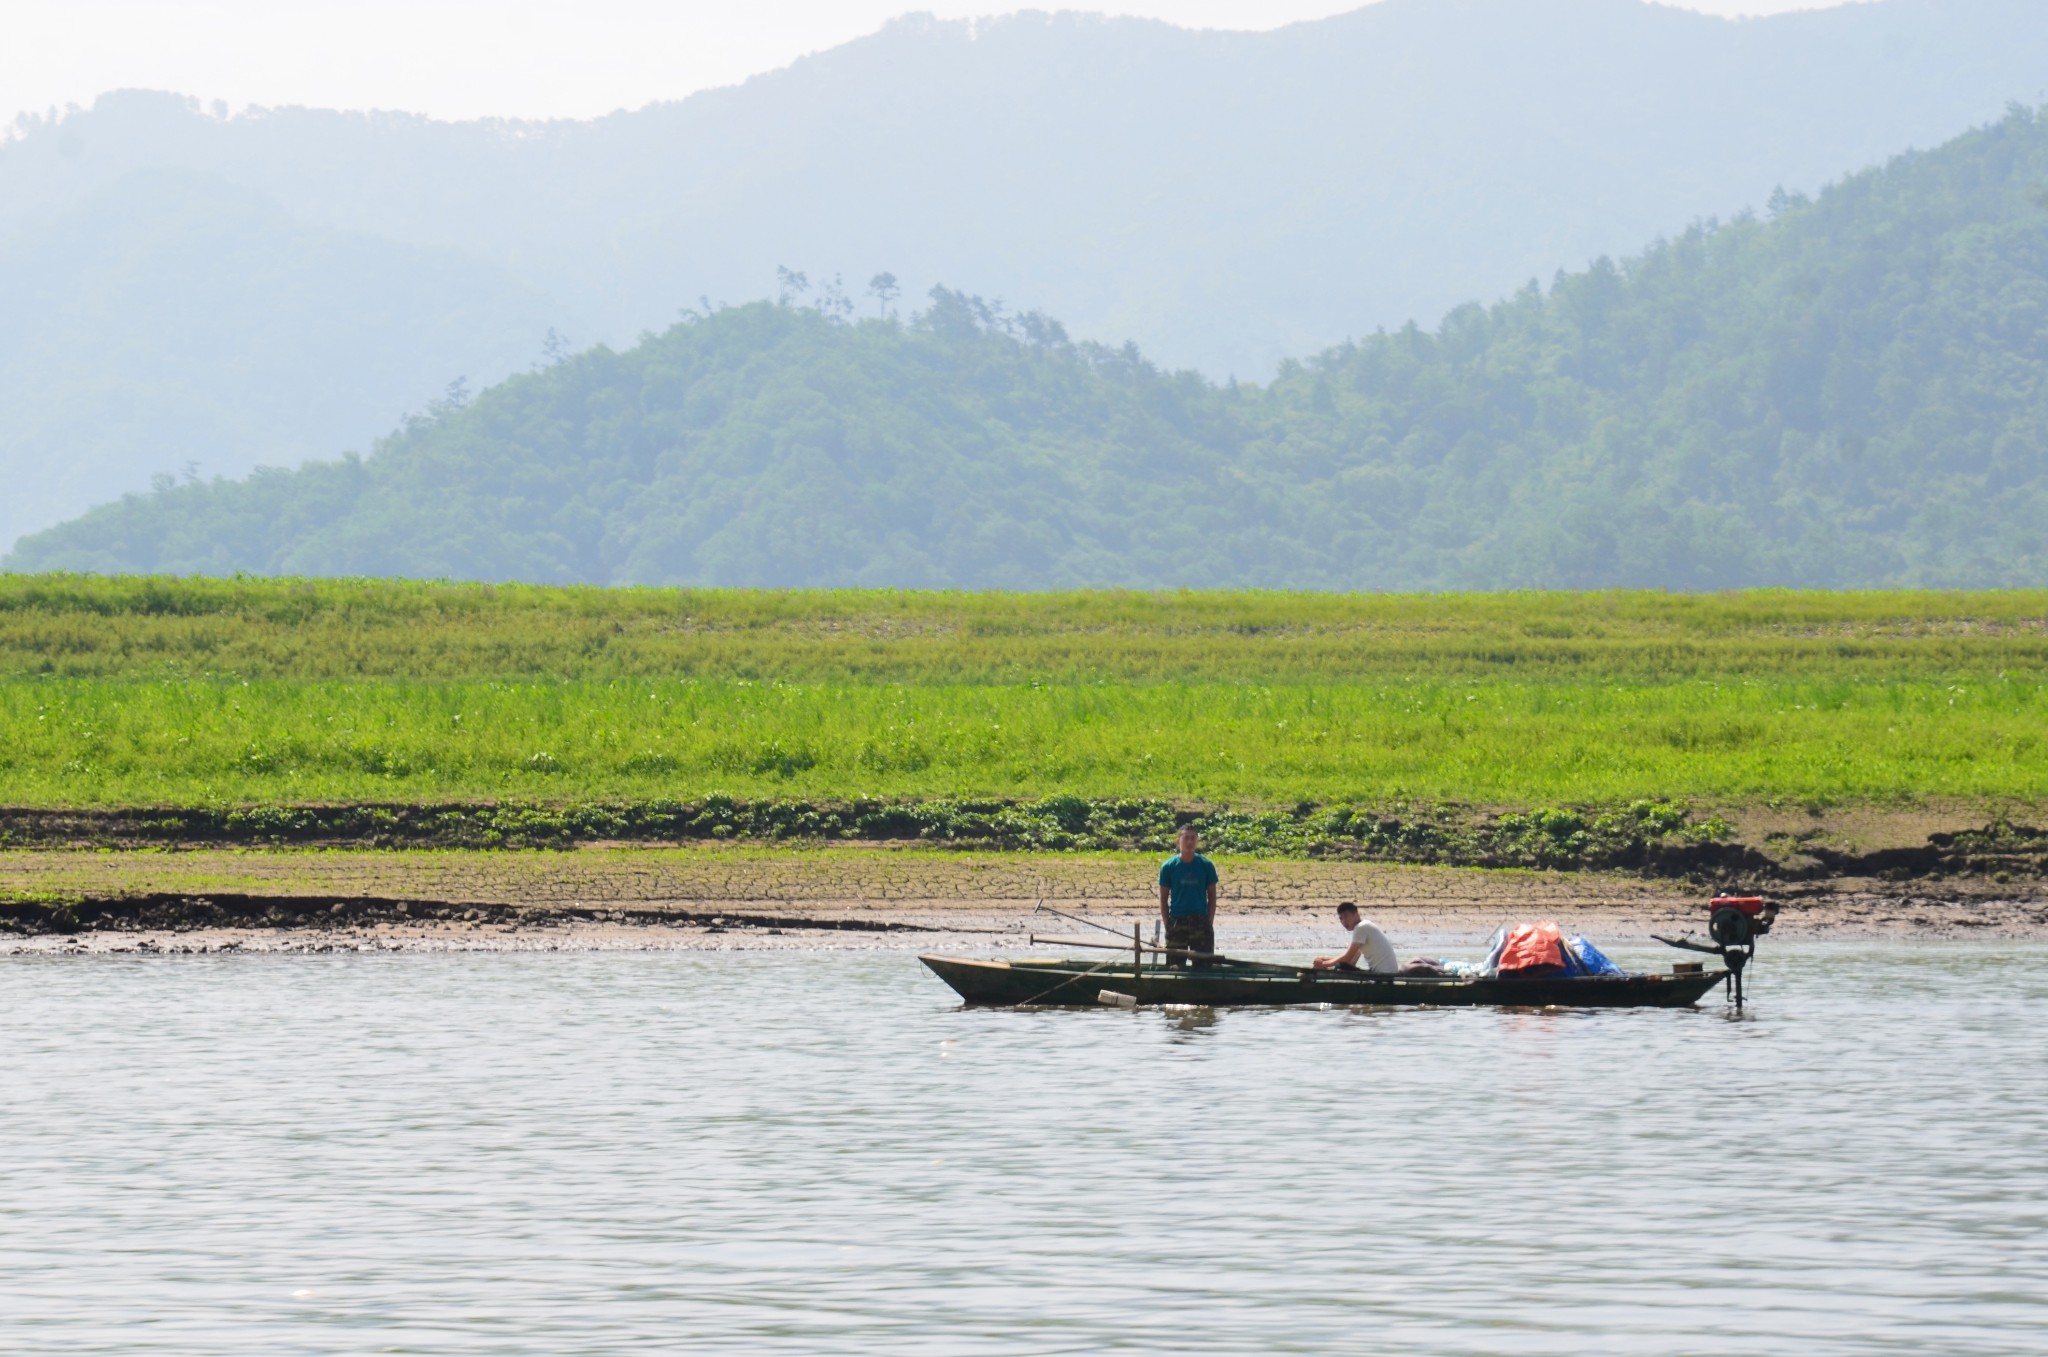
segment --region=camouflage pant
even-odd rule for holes
[[[1166,945],[1171,948],[1203,953],[1214,953],[1213,915],[1199,915],[1169,915],[1166,927]],[[1181,957],[1168,957],[1168,964],[1190,966],[1194,964],[1190,959]]]

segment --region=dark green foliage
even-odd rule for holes
[[[1154,369],[1133,350],[1071,344],[1054,324],[942,290],[910,325],[762,303],[693,319],[622,354],[599,349],[418,421],[368,458],[136,496],[21,543],[13,568],[405,575],[536,581],[1041,588],[1092,584],[1394,588],[1917,584],[1971,587],[2048,582],[2048,124],[2018,110],[2001,123],[1839,185],[1812,202],[1780,197],[1770,219],[1699,226],[1621,266],[1607,261],[1489,308],[1461,308],[1433,334],[1410,326],[1288,365],[1271,387],[1223,386]]]
[[[1299,804],[1287,810],[1242,810],[1147,799],[1095,800],[1076,796],[1012,799],[820,802],[747,800],[713,795],[696,802],[662,801],[621,803],[279,806],[100,812],[0,811],[0,845],[20,847],[86,842],[134,847],[151,844],[346,845],[388,848],[569,848],[589,842],[915,842],[952,848],[1046,851],[1144,851],[1171,842],[1179,824],[1197,823],[1211,852],[1505,867],[1659,867],[1667,871],[1720,862],[1731,853],[1711,847],[1727,833],[1715,820],[1694,821],[1682,806],[1644,801],[1602,812],[1549,809],[1503,816],[1452,804],[1395,803],[1379,806]]]
[[[1865,850],[1826,845],[1821,829],[1797,838],[1774,833],[1765,847],[1740,841],[1728,823],[1663,800],[1504,812],[1449,802],[1299,803],[1285,809],[1251,810],[1141,798],[1088,798],[807,801],[709,797],[696,800],[572,802],[556,805],[491,803],[308,805],[89,810],[0,809],[0,847],[334,847],[396,849],[570,849],[591,843],[780,845],[804,848],[839,842],[978,851],[1164,853],[1178,825],[1198,824],[1206,850],[1220,854],[1544,870],[1609,870],[1706,880],[1763,873],[1780,880],[1844,875],[1892,879],[2003,874],[2034,879],[2048,869],[2048,831],[1995,818],[1980,828],[1933,833],[1922,843]],[[45,932],[75,929],[71,897],[61,890],[8,894],[0,902],[0,927],[26,922]],[[235,885],[224,883],[198,891],[223,902],[234,898]],[[292,902],[245,897],[244,907],[279,905],[291,912]]]
[[[909,584],[1073,583],[1120,574],[1119,556],[1175,560],[1185,520],[1155,503],[1178,475],[1213,484],[1221,472],[1217,394],[1197,377],[1165,377],[1133,354],[1072,345],[1042,317],[1003,318],[978,300],[942,291],[914,326],[878,320],[849,325],[817,311],[756,303],[678,326],[622,355],[601,348],[417,422],[370,458],[258,474],[246,482],[180,486],[125,501],[23,545],[11,565],[116,570],[153,560],[174,571],[400,575],[568,581]]]

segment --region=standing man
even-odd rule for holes
[[[1191,825],[1181,827],[1177,837],[1177,854],[1163,862],[1158,878],[1160,915],[1166,926],[1166,946],[1185,951],[1212,954],[1215,950],[1213,925],[1219,876],[1213,864],[1198,852],[1198,831]],[[1192,967],[1193,958],[1175,957],[1169,961]]]

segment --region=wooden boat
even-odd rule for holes
[[[1730,978],[1729,969],[1593,977],[1461,978],[1342,972],[1289,965],[1218,959],[1197,963],[1192,969],[1136,964],[1129,958],[1106,963],[1063,959],[1003,961],[923,955],[920,960],[971,1005],[1095,1006],[1105,1004],[1223,1006],[1276,1005],[1595,1007],[1687,1007]]]

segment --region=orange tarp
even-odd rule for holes
[[[1547,921],[1535,924],[1524,924],[1509,932],[1497,966],[1500,974],[1557,972],[1563,969],[1561,932],[1556,922]]]

